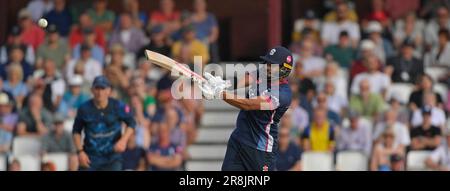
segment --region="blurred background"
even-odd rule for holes
[[[71,138],[72,123],[79,105],[90,98],[90,85],[95,76],[103,74],[114,84],[113,96],[129,104],[138,123],[136,134],[130,141],[123,162],[124,170],[219,170],[238,111],[221,101],[174,100],[169,93],[173,80],[167,72],[145,60],[144,49],[161,53],[193,67],[193,56],[203,56],[203,65],[214,63],[224,66],[239,63],[258,62],[258,57],[275,45],[287,46],[294,54],[295,67],[290,78],[291,88],[294,93],[292,105],[280,124],[277,170],[383,170],[450,170],[450,121],[447,114],[450,109],[449,79],[450,73],[450,0],[380,0],[358,1],[330,0],[249,0],[243,1],[167,0],[10,0],[2,2],[0,24],[0,170],[77,170],[78,162]],[[36,25],[39,18],[46,18],[50,24],[44,29]],[[233,74],[227,74],[228,79],[233,79]]]

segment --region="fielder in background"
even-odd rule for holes
[[[215,98],[219,98],[231,105],[241,109],[237,119],[236,126],[228,142],[226,154],[222,167],[222,171],[272,171],[275,167],[275,158],[278,151],[278,126],[281,118],[288,109],[291,101],[291,91],[287,79],[293,67],[293,58],[291,52],[283,47],[275,47],[268,52],[265,56],[260,57],[263,61],[261,67],[255,72],[247,73],[243,80],[238,82],[238,88],[248,86],[249,90],[246,96],[244,97],[225,91],[230,83],[217,76],[213,77],[210,73],[205,73],[208,82],[200,86],[203,94],[208,99]]]
[[[73,137],[78,156],[80,166],[80,170],[98,171],[117,171],[122,170],[122,157],[120,153],[124,152],[129,138],[134,134],[134,130],[136,123],[131,112],[131,108],[119,101],[110,97],[111,93],[111,85],[107,78],[103,76],[99,76],[94,79],[91,90],[94,98],[81,105],[77,112],[73,128]],[[128,125],[122,135],[122,122]],[[82,143],[81,132],[84,131],[84,142]]]

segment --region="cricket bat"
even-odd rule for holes
[[[201,75],[194,72],[184,65],[179,63],[172,59],[166,56],[159,53],[148,50],[144,50],[147,58],[150,62],[168,70],[172,72],[178,72],[184,76],[189,78],[195,82],[200,83],[206,82],[207,80]]]

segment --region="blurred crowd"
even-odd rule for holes
[[[450,99],[449,94],[450,78],[450,26],[449,1],[445,0],[420,1],[416,0],[372,0],[369,12],[357,15],[353,1],[329,0],[324,2],[329,11],[322,17],[312,10],[308,10],[303,17],[295,22],[292,37],[293,41],[290,47],[296,60],[295,72],[290,81],[295,97],[289,112],[285,116],[280,128],[280,159],[278,163],[279,170],[301,170],[301,152],[329,152],[335,154],[342,151],[355,151],[363,153],[369,160],[367,169],[376,171],[397,170],[405,170],[407,152],[428,150],[432,152],[425,162],[428,168],[436,170],[450,170],[450,141],[448,113],[450,109]]]
[[[20,161],[14,159],[14,140],[21,137],[34,137],[40,139],[42,144],[40,154],[44,156],[49,153],[70,153],[70,170],[77,170],[77,158],[71,136],[71,122],[75,116],[77,108],[91,97],[90,90],[93,79],[103,73],[113,84],[113,96],[129,104],[137,122],[136,136],[131,139],[124,155],[123,170],[180,170],[184,168],[184,162],[190,158],[185,148],[194,142],[202,113],[201,101],[195,100],[174,100],[171,95],[172,80],[169,71],[163,70],[146,61],[144,50],[152,50],[173,58],[182,63],[193,65],[194,56],[202,56],[202,64],[219,61],[217,41],[220,33],[215,15],[207,11],[207,2],[203,0],[195,0],[190,7],[184,7],[181,12],[173,0],[159,0],[158,9],[150,12],[142,11],[138,0],[122,0],[113,2],[123,4],[121,12],[114,12],[109,9],[110,1],[105,0],[83,1],[72,1],[69,6],[65,0],[33,0],[17,14],[17,25],[12,27],[6,43],[0,45],[0,154],[10,154],[10,170],[20,169]],[[35,23],[41,18],[45,18],[49,24],[45,29],[40,27]],[[52,168],[43,160],[42,170]]]

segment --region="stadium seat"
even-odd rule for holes
[[[7,162],[6,158],[7,159],[6,155],[4,155],[0,154],[0,171],[6,171],[7,169]]]
[[[20,170],[23,171],[40,171],[41,169],[41,162],[38,156],[26,155],[21,156],[11,157],[18,160],[20,164]]]
[[[426,67],[425,69],[425,73],[429,75],[430,75],[433,80],[434,81],[436,82],[439,78],[447,73],[447,70],[443,69],[445,68],[439,67]]]
[[[447,97],[448,91],[448,89],[445,84],[437,83],[436,83],[433,88],[434,88],[434,91],[440,94],[442,98],[443,100],[444,98],[444,103]]]
[[[11,153],[15,156],[28,155],[38,156],[40,153],[41,146],[41,142],[39,138],[35,137],[15,137],[13,141],[13,153]]]
[[[302,156],[302,167],[304,171],[332,171],[334,170],[333,165],[333,158],[332,153],[322,152],[304,152]]]
[[[397,98],[402,104],[404,104],[408,103],[411,92],[412,93],[414,86],[410,84],[402,83],[392,83],[388,91],[388,99],[390,99],[393,97]]]
[[[70,133],[72,133],[73,126],[74,122],[74,119],[67,119],[69,120],[65,120],[64,123],[64,130]]]
[[[187,171],[219,171],[221,170],[222,162],[214,161],[189,161],[186,163],[186,167]]]
[[[343,171],[367,171],[368,167],[368,159],[366,155],[362,153],[359,152],[349,151],[338,152],[337,157],[336,166],[336,170]]]
[[[405,168],[409,171],[422,171],[427,170],[427,168],[425,164],[425,161],[430,154],[432,152],[428,151],[410,151],[407,155],[407,159],[406,164],[407,162],[407,168]]]
[[[43,156],[42,162],[53,162],[51,163],[55,164],[57,172],[58,171],[67,171],[69,168],[69,164],[68,166],[69,160],[69,155],[66,153],[50,153]]]
[[[226,146],[224,145],[214,145],[208,144],[210,145],[190,145],[192,146],[188,147],[188,151],[192,158],[193,159],[215,159],[220,160],[224,158],[226,150]]]

